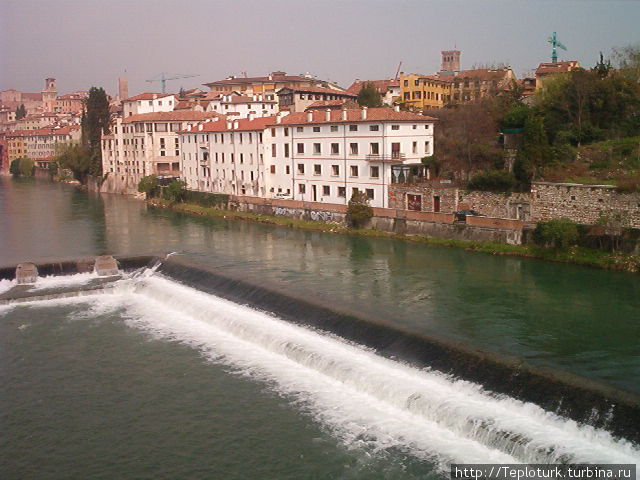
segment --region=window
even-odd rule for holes
[[[425,153],[429,153],[430,142],[429,141],[425,141],[424,147],[424,151]]]
[[[331,146],[331,154],[334,155],[338,155],[339,153],[339,143],[332,143]]]
[[[339,186],[338,189],[338,197],[342,197],[342,198],[346,197],[346,187],[342,186]]]
[[[304,184],[299,184],[299,193],[301,194],[305,194],[306,192],[306,185]]]
[[[359,191],[357,187],[353,187],[352,190],[352,196],[355,195],[356,195],[360,192]]]
[[[369,128],[370,131],[379,131],[379,125],[370,125]]]
[[[370,143],[370,154],[373,155],[379,155],[379,143],[373,142],[375,143]]]
[[[297,153],[300,154],[304,154],[304,144],[302,143],[298,143],[297,146]]]
[[[350,154],[353,155],[357,155],[358,153],[358,143],[350,143]]]
[[[288,128],[284,128],[284,136],[289,136],[289,130]]]
[[[284,144],[284,156],[288,158],[289,156],[289,149],[290,145],[287,143],[288,144]]]
[[[313,128],[313,132],[319,132],[321,131],[319,126],[314,126]]]
[[[332,173],[330,173],[334,176],[338,176],[339,174],[339,165],[332,165]]]
[[[155,131],[158,132],[167,132],[167,124],[165,123],[156,123],[155,126]]]
[[[326,185],[324,185],[323,188],[323,196],[330,196],[330,186]]]
[[[330,131],[332,132],[336,132],[338,131],[338,127],[337,125],[333,125],[330,127]]]
[[[290,165],[286,165],[285,168],[286,174],[289,175],[290,173]]]
[[[379,167],[377,166],[371,166],[370,169],[370,177],[373,178],[379,178]]]
[[[304,127],[296,127],[296,131],[299,133],[302,133],[304,131]]]
[[[413,125],[412,128],[412,129],[416,130],[414,129],[417,129],[417,125]]]
[[[413,154],[417,154],[418,152],[417,142],[414,141],[412,144],[412,152]]]
[[[272,157],[276,157],[277,155],[277,146],[276,144],[272,144]]]
[[[353,177],[358,177],[358,166],[351,166],[350,169],[350,176]]]
[[[419,86],[419,79],[415,79],[414,82],[414,86]]]
[[[399,130],[399,125],[392,125],[391,128],[393,130]]]
[[[275,137],[276,135],[276,130],[277,129],[273,128],[272,127],[271,132],[272,137]]]
[[[366,195],[368,199],[374,199],[374,189],[366,189]]]
[[[301,163],[297,165],[297,168],[298,174],[303,175],[304,175],[304,169],[305,171],[304,164]]]
[[[409,82],[408,80],[404,80],[404,82],[403,82],[405,87],[408,87],[409,86]]]
[[[321,166],[320,164],[315,164],[314,167],[314,175],[321,175],[322,171]]]
[[[429,129],[429,125],[427,124],[425,124],[425,129]]]
[[[318,155],[321,154],[321,144],[319,143],[314,143],[314,151],[313,153]]]
[[[270,168],[270,172],[271,174],[275,174],[276,172],[276,167],[275,165],[271,165]]]
[[[349,131],[351,132],[356,131],[358,131],[358,126],[356,125],[350,125],[349,127]]]

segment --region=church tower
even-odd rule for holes
[[[460,61],[461,51],[457,50],[452,50],[448,51],[441,51],[442,57],[441,72],[447,72],[451,73],[460,71]]]
[[[55,78],[47,78],[45,81],[45,88],[42,92],[43,112],[54,112],[57,97],[56,82]]]

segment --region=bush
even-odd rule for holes
[[[22,176],[29,177],[33,175],[34,163],[30,158],[25,157],[21,157],[12,161],[10,165],[10,173],[15,176]]]
[[[358,191],[353,194],[348,204],[347,215],[347,220],[350,225],[355,228],[362,228],[373,215],[373,211],[369,204],[369,200],[366,194]]]
[[[567,248],[569,246],[575,245],[579,237],[578,226],[576,223],[566,218],[548,220],[547,222],[538,222],[534,231],[533,236],[536,243],[543,246],[551,246],[557,249]]]
[[[229,194],[210,193],[194,191],[184,191],[184,202],[196,204],[205,207],[228,208]]]
[[[58,166],[57,162],[54,161],[50,161],[48,165],[48,172],[51,177],[55,177],[58,173]]]
[[[474,175],[468,183],[468,189],[473,190],[499,192],[510,192],[514,190],[517,184],[515,176],[511,173],[503,170],[491,170]]]
[[[157,196],[159,191],[158,184],[158,180],[157,176],[153,175],[149,175],[142,178],[138,185],[138,192],[145,193],[148,198]]]
[[[526,105],[519,104],[512,107],[504,116],[499,122],[502,129],[514,129],[523,128],[530,113],[531,109]]]
[[[178,180],[174,180],[167,186],[163,188],[163,198],[171,202],[181,202],[185,198],[186,188],[186,182]]]

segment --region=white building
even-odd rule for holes
[[[147,92],[122,100],[123,110],[123,116],[126,118],[133,115],[157,112],[168,112],[174,110],[177,102],[175,94],[149,93]]]
[[[137,191],[137,184],[143,176],[154,174],[160,176],[180,176],[180,146],[177,132],[184,130],[190,125],[194,125],[220,116],[215,113],[200,112],[187,110],[175,111],[137,114],[117,119],[111,126],[111,134],[102,136],[102,153],[103,173],[107,175],[110,191],[130,193]]]
[[[249,118],[243,119],[220,118],[197,125],[179,133],[182,156],[182,178],[187,184],[187,188],[206,192],[265,197],[264,176],[264,147],[263,138],[266,125],[275,122],[275,117],[254,118],[251,114]]]
[[[228,94],[222,94],[218,95],[210,101],[206,111],[216,112],[232,116],[237,119],[248,118],[251,113],[253,117],[263,117],[275,115],[278,111],[278,102],[274,99],[274,95],[264,95],[260,94],[246,95],[241,95],[236,92]]]
[[[265,134],[265,185],[267,197],[284,197],[298,200],[339,204],[347,204],[354,191],[358,190],[367,194],[373,207],[388,207],[388,186],[391,180],[391,165],[420,163],[422,157],[433,155],[434,118],[388,108],[366,108],[293,113],[285,117],[278,116]]]

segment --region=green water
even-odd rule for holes
[[[204,264],[328,303],[377,316],[412,329],[458,339],[479,348],[517,355],[531,363],[562,369],[639,393],[640,387],[640,277],[632,275],[378,239],[348,237],[216,219],[196,218],[168,211],[148,208],[142,202],[119,196],[85,194],[65,185],[0,178],[0,265],[102,254],[125,254],[178,251],[195,264]],[[397,450],[374,451],[363,445],[353,446],[318,422],[298,403],[272,389],[269,383],[233,373],[231,367],[204,359],[198,351],[176,341],[159,340],[127,326],[117,312],[80,319],[82,304],[43,309],[20,307],[0,316],[0,479],[86,479],[186,478],[190,479],[425,478],[435,475],[432,465]]]

